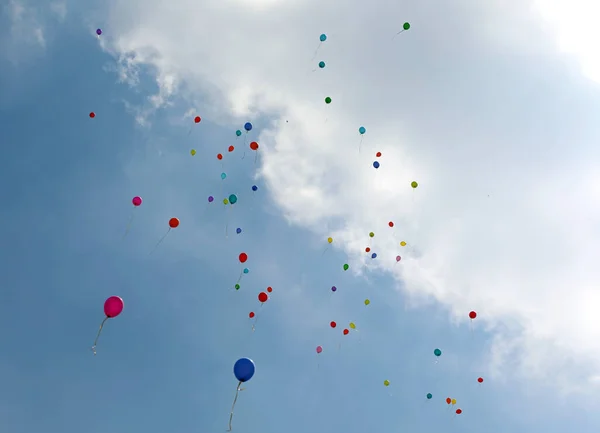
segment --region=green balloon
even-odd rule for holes
[[[235,284],[235,289],[238,290],[240,289],[240,285],[239,284]]]
[[[436,348],[434,351],[434,355],[438,357],[441,356],[442,352],[440,349]]]
[[[349,265],[348,264],[344,264],[343,267],[343,268],[345,271],[349,269]]]
[[[325,99],[325,103],[328,104],[329,104],[333,101],[332,100],[330,97],[326,97]]]
[[[410,23],[406,22],[403,25],[403,29],[405,30],[409,30],[410,28]]]

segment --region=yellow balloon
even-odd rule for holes
[[[365,299],[364,303],[365,305],[369,305],[370,304],[370,300],[369,299]]]
[[[404,247],[405,246],[408,244],[404,241],[402,241],[401,240],[400,245]]]
[[[228,199],[226,198],[224,199],[223,200],[223,204],[226,205],[229,203]]]
[[[190,153],[193,157],[196,153],[196,150],[195,149],[191,149],[190,152]]]
[[[330,245],[333,241],[333,238],[332,237],[328,237],[327,240],[327,241]]]
[[[349,327],[352,329],[356,329],[356,326],[354,322],[350,322]]]
[[[412,181],[414,182],[411,182],[411,186],[414,190],[415,189],[418,187],[418,183],[416,181]]]
[[[457,403],[456,399],[452,399],[451,401],[452,405],[455,405]]]
[[[386,387],[390,385],[390,384],[389,380],[384,380],[384,386],[386,386]]]

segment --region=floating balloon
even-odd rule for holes
[[[90,112],[89,115],[89,117],[93,119],[94,117],[95,119],[96,114],[94,112]]]
[[[241,384],[250,380],[253,376],[255,372],[255,364],[251,359],[247,358],[239,358],[234,365],[233,371],[235,376],[238,381],[235,397],[233,402],[229,420],[229,431],[231,431],[232,427],[231,425],[233,417],[235,405],[237,401],[238,396],[241,389]]]
[[[365,299],[364,303],[367,307],[370,303],[370,300],[369,299]]]
[[[370,238],[373,238],[375,236],[374,232],[370,232],[369,235]]]
[[[432,394],[430,393],[429,392],[426,396],[427,399],[432,399]]]
[[[483,383],[484,379],[481,377],[480,377],[476,380],[480,383]]]
[[[122,310],[123,312],[124,303],[121,297],[115,296],[111,296],[105,300],[104,307],[104,311],[105,317],[100,326],[95,340],[91,349],[95,356],[96,354],[96,350],[97,342],[101,334],[101,332],[106,321],[110,318],[114,318],[121,314]]]
[[[243,252],[239,254],[239,259],[240,263],[245,263],[247,261],[248,257],[246,253]]]
[[[250,122],[246,122],[248,123],[245,123],[244,128],[247,132],[251,131],[253,127],[253,126]]]
[[[381,152],[377,152],[376,155],[376,157],[381,157],[382,155],[382,153]]]
[[[332,237],[328,237],[327,240],[327,241],[330,245],[333,241],[333,238]]]
[[[337,325],[335,321],[331,321],[330,323],[330,327],[333,328],[335,328]]]
[[[378,169],[380,167],[380,163],[378,161],[374,161],[373,163],[373,167],[376,169]]]
[[[401,241],[400,243],[401,244],[399,245],[403,247],[407,245],[408,244],[404,241]]]
[[[349,269],[349,265],[348,264],[344,264],[343,267],[344,271],[347,271]]]
[[[196,151],[195,149],[191,149],[190,152],[191,155],[194,156],[196,155]]]
[[[372,253],[371,258],[374,259],[378,256],[377,255],[376,253]]]
[[[434,351],[434,355],[437,357],[441,356],[442,352],[440,349],[436,348]]]
[[[410,23],[406,22],[403,25],[403,29],[395,35],[392,39],[394,39],[396,36],[405,31],[408,31],[410,28]]]
[[[259,146],[260,145],[256,142],[254,141],[252,142],[251,142],[249,146],[251,150],[256,151],[258,150]]]
[[[235,290],[239,290],[240,289],[240,285],[236,283],[234,286]]]
[[[356,330],[356,326],[354,322],[350,322],[349,325],[350,328],[354,330]]]
[[[326,97],[325,99],[325,103],[328,104],[329,104],[333,101],[332,100],[330,97]]]
[[[459,407],[456,411],[456,414],[459,415],[463,412],[462,411]]]
[[[455,405],[457,403],[456,399],[452,399],[451,401],[452,405]]]
[[[232,205],[236,203],[238,199],[236,195],[235,194],[231,194],[228,199],[230,204],[232,204]]]
[[[418,187],[418,183],[416,181],[412,181],[411,183],[411,187],[414,189],[416,189]]]
[[[323,346],[317,346],[316,349],[316,353],[318,354],[322,353],[323,348],[321,347]]]
[[[238,137],[242,135],[242,134],[241,130],[236,130],[236,136]]]
[[[235,147],[231,145],[228,147],[228,151],[231,152],[233,152],[235,148],[233,148]]]
[[[334,292],[338,289],[337,288],[336,286],[332,286],[331,289],[332,292]]]
[[[362,136],[363,135],[366,133],[366,128],[364,126],[360,126],[362,127],[359,127],[359,132]]]
[[[194,119],[194,122],[197,124],[201,122],[201,118],[200,116],[196,116]]]
[[[401,260],[401,256],[397,255],[396,258],[396,262],[400,262]]]
[[[320,61],[318,65],[321,69],[325,68],[326,65],[324,61]]]
[[[226,205],[229,203],[228,199],[226,198],[223,199],[223,204]]]
[[[264,303],[268,300],[268,296],[267,293],[263,292],[260,292],[258,296],[258,298],[259,302]]]
[[[448,405],[452,404],[451,403],[451,398],[446,398],[446,400],[445,400]]]
[[[392,228],[393,226],[394,228],[394,224],[391,220],[388,224],[388,226]]]
[[[99,27],[96,31],[97,36],[100,36],[102,33],[102,31]]]
[[[349,330],[348,329],[344,329],[343,331],[343,335],[347,335],[349,334]]]
[[[211,203],[214,201],[214,197],[213,196],[209,196],[208,198],[208,202]]]
[[[320,42],[324,42],[328,39],[327,38],[326,34],[321,34],[319,40],[320,38]]]
[[[134,196],[132,200],[132,204],[136,207],[140,206],[142,203],[142,198],[138,196]]]
[[[249,273],[249,269],[248,268],[244,268],[243,270],[243,274],[247,274]]]
[[[390,385],[390,381],[388,380],[384,380],[383,385],[384,383],[384,386],[388,387]]]
[[[169,221],[169,227],[172,228],[177,228],[179,226],[180,222],[178,218],[171,218]]]
[[[227,176],[226,173],[222,172],[220,176],[222,180],[226,179]]]
[[[222,160],[223,158],[223,156],[220,152],[218,155],[217,153],[217,158],[218,160]]]
[[[252,191],[257,191],[258,189],[259,188],[255,185],[252,186]]]
[[[268,288],[266,289],[268,293],[271,293],[273,291],[272,287],[268,286],[270,287],[266,287]]]
[[[236,233],[239,234],[243,231],[242,230],[241,228],[236,228]]]
[[[254,312],[250,312],[249,314],[249,318],[253,318],[255,317],[255,313]]]
[[[477,313],[475,311],[471,311],[469,314],[469,318],[472,320],[476,318],[477,317]]]
[[[366,247],[365,250],[366,254],[367,253],[371,251],[370,247]]]

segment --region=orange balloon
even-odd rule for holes
[[[180,222],[178,218],[172,218],[169,220],[169,224],[170,228],[177,228],[179,226]]]
[[[250,144],[250,148],[255,151],[258,150],[259,146],[260,145],[256,142],[251,142]]]
[[[370,252],[371,248],[370,250],[370,247],[366,247],[365,250],[365,252],[368,252],[366,253]]]

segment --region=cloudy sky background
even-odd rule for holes
[[[240,399],[235,421],[242,431],[303,431],[318,424],[323,430],[391,429],[401,425],[420,432],[438,428],[530,431],[532,423],[546,431],[563,431],[575,423],[581,431],[592,431],[598,420],[594,399],[600,377],[600,332],[596,326],[599,180],[596,159],[599,63],[593,44],[597,12],[576,2],[458,2],[451,6],[436,2],[349,4],[274,1],[57,3],[39,4],[12,1],[3,8],[2,54],[3,198],[8,244],[2,267],[6,287],[3,318],[4,414],[10,432],[37,431],[43,426],[64,431],[212,430],[224,427],[235,384],[229,370],[239,356],[253,356],[259,371]],[[125,314],[110,323],[95,359],[88,351],[105,297],[116,293],[126,298]],[[246,315],[267,284],[276,289],[252,334]],[[261,144],[257,164],[233,133],[249,119],[256,125],[250,136]],[[240,269],[235,257],[243,250],[250,255],[247,290],[231,291]],[[234,193],[240,195],[240,204],[226,213],[221,205],[206,206],[206,196]],[[153,255],[147,255],[173,215],[183,222]],[[326,325],[331,320],[359,325],[348,343]],[[121,242],[134,194],[144,198],[129,236]],[[442,401],[455,395],[466,414],[455,420]],[[370,244],[379,257],[371,261],[363,252],[370,230],[377,234]],[[236,145],[222,167],[214,155]],[[472,308],[480,313],[471,331],[466,315]],[[440,364],[431,360],[434,347],[445,350]],[[376,151],[383,152],[379,171],[371,166]],[[406,20],[413,28],[391,40]],[[322,32],[329,36],[311,61]],[[188,133],[196,112],[204,121]],[[317,343],[326,349],[318,361],[313,352]],[[435,394],[431,405],[422,402],[427,391]],[[331,234],[335,247],[321,254]],[[480,374],[488,379],[481,388],[474,381]],[[102,39],[92,35],[97,26],[105,30]],[[359,150],[361,124],[368,128]],[[328,290],[333,283],[341,289],[333,297]],[[391,391],[381,385],[384,378],[392,380]],[[245,230],[239,237],[231,234],[238,225]],[[225,240],[224,219],[229,221],[229,238]],[[327,68],[313,72],[319,59]],[[109,413],[110,427],[99,421]]]

